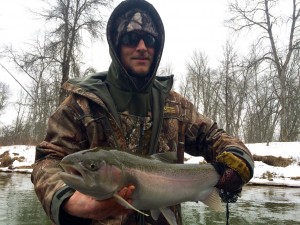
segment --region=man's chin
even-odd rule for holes
[[[144,78],[148,76],[148,69],[147,71],[145,70],[138,70],[136,71],[128,71],[131,76],[138,78]]]

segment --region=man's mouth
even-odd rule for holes
[[[132,59],[137,60],[149,60],[149,58],[145,57],[135,57]]]

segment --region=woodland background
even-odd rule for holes
[[[227,5],[231,15],[223,21],[226,27],[236,33],[246,33],[254,36],[255,40],[245,55],[240,55],[235,49],[235,40],[227,39],[224,44],[220,65],[212,67],[205,52],[196,49],[186,61],[186,69],[183,77],[178,82],[178,91],[193,102],[200,112],[212,118],[229,133],[242,139],[247,143],[257,143],[278,141],[283,142],[300,141],[300,19],[300,0],[229,0]],[[112,0],[44,0],[47,7],[38,12],[32,12],[39,19],[45,21],[45,25],[41,31],[37,33],[35,40],[28,40],[26,49],[15,49],[14,46],[3,43],[0,47],[0,59],[4,58],[9,62],[30,81],[30,85],[22,86],[22,92],[18,94],[19,98],[14,104],[17,115],[11,124],[0,124],[0,145],[25,144],[35,144],[43,140],[46,131],[47,121],[50,115],[67,95],[60,88],[63,83],[70,78],[84,76],[96,72],[94,68],[88,67],[82,62],[83,54],[81,50],[84,43],[84,36],[88,35],[95,39],[104,37],[106,22],[103,18],[103,11],[111,8]],[[0,115],[8,104],[13,91],[8,84],[0,82]],[[172,74],[172,63],[159,67],[158,75],[167,75]],[[281,12],[280,5],[283,1],[289,5],[288,11]],[[0,64],[4,69],[6,65]]]

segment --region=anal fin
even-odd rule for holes
[[[160,208],[161,213],[162,213],[170,225],[177,225],[177,221],[173,211],[172,211],[168,208]]]

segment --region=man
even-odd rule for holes
[[[53,168],[59,168],[59,162],[64,156],[78,151],[95,147],[115,148],[121,151],[125,151],[147,155],[159,152],[177,151],[178,163],[183,163],[183,151],[196,156],[204,156],[207,161],[213,163],[221,174],[220,180],[217,187],[234,196],[240,192],[243,184],[249,181],[253,174],[253,161],[250,152],[240,140],[230,136],[209,119],[198,113],[193,105],[176,92],[171,91],[174,76],[159,77],[155,76],[162,55],[164,43],[164,28],[160,16],[152,5],[143,0],[128,0],[119,4],[113,12],[107,24],[107,36],[112,62],[108,71],[80,79],[69,80],[63,86],[70,94],[49,119],[46,139],[36,147],[36,162],[32,175],[35,190],[47,214],[56,225],[73,224],[168,224],[161,215],[157,221],[146,218],[124,208],[113,199],[98,201],[82,194],[66,186],[56,173],[51,173]],[[135,187],[130,186],[121,188],[119,194],[129,202]],[[170,207],[175,213],[178,224],[182,224],[179,205]]]

